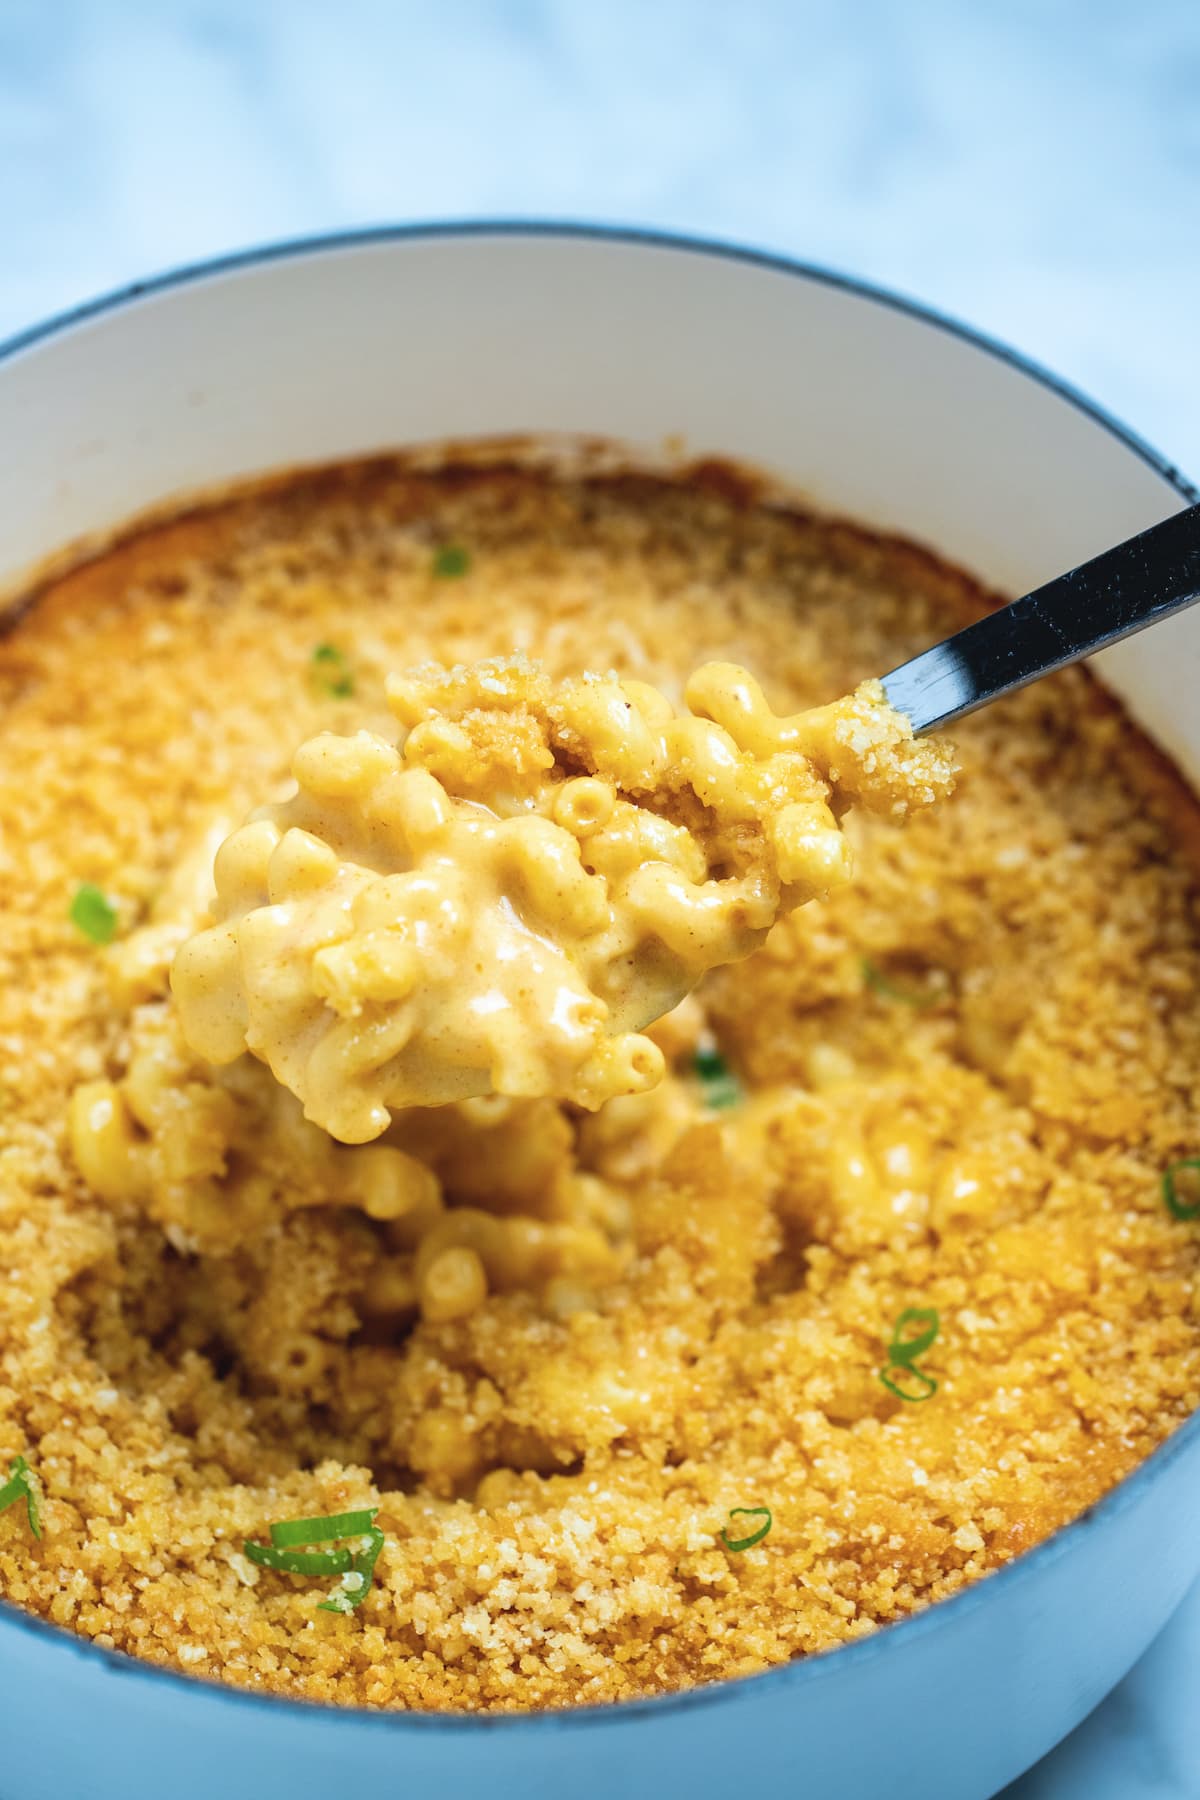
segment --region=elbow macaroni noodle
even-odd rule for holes
[[[523,1289],[539,1297],[551,1315],[586,1308],[626,1267],[631,1248],[628,1204],[618,1186],[576,1165],[570,1130],[555,1103],[490,1097],[402,1114],[384,1142],[344,1147],[303,1117],[299,1102],[249,1056],[217,1071],[195,1057],[183,1040],[167,991],[172,947],[194,934],[209,912],[214,831],[210,827],[184,855],[144,925],[102,953],[115,1003],[129,1014],[129,1056],[121,1078],[87,1081],[74,1090],[68,1110],[68,1135],[77,1168],[91,1192],[118,1209],[138,1209],[161,1224],[177,1251],[223,1256],[292,1213],[338,1205],[360,1212],[381,1236],[381,1250],[365,1268],[360,1303],[364,1318],[404,1326],[417,1317],[443,1324],[477,1309],[490,1293]],[[298,1328],[243,1347],[258,1367],[291,1392],[305,1389],[329,1346]],[[679,1104],[679,1083],[672,1082],[675,1129],[693,1115]],[[661,1034],[670,1051],[680,1027],[668,1019]],[[641,1131],[642,1120],[625,1121],[625,1136]]]
[[[1,1322],[11,1451],[49,1472],[44,1538],[0,1528],[0,1584],[20,1605],[117,1648],[252,1686],[370,1708],[505,1710],[626,1700],[811,1654],[923,1606],[1008,1560],[1096,1500],[1200,1399],[1200,1242],[1162,1203],[1161,1169],[1194,1153],[1200,981],[1194,806],[1077,670],[966,727],[966,791],[946,817],[842,819],[847,802],[901,811],[939,788],[926,748],[877,732],[871,694],[774,720],[733,670],[683,677],[709,657],[745,657],[799,713],[967,622],[988,597],[913,549],[687,485],[371,468],[309,478],[140,536],[40,598],[0,642],[4,791],[0,1226],[12,1299]],[[609,1007],[643,977],[639,964],[592,964],[596,943],[553,893],[535,904],[505,831],[533,823],[622,926],[633,878],[661,869],[702,895],[773,878],[773,813],[798,797],[752,784],[798,760],[855,854],[856,880],[778,920],[747,961],[712,970],[670,1014],[600,1023],[653,1041],[668,1066],[659,1084],[588,1109],[547,1095],[488,1094],[400,1108],[370,1142],[338,1143],[249,1049],[217,1067],[187,1042],[168,980],[178,945],[289,907],[298,940],[270,966],[273,1031],[313,1002],[311,1051],[340,1026],[390,1028],[403,998],[341,1012],[311,985],[318,949],[334,950],[328,990],[353,1005],[369,934],[353,908],[445,867],[394,834],[379,795],[414,772],[434,783],[448,814],[496,833],[496,863],[463,874],[464,944],[504,905],[539,956]],[[388,1542],[357,1622],[316,1613],[323,1586],[255,1567],[237,1548],[270,1523],[377,1505]],[[254,816],[245,867],[214,853],[314,732],[365,726],[386,773],[363,793],[297,794],[311,819]],[[632,681],[586,692],[470,693],[477,670],[406,678],[400,734],[384,705],[385,672],[427,659],[469,663],[520,642],[554,675],[614,664],[670,693],[672,708]],[[938,1310],[931,1404],[908,1406],[879,1377],[896,1320],[909,1308]],[[78,883],[94,884],[117,910],[115,942],[98,945],[74,918]],[[729,1556],[729,1510],[764,1506],[776,1524],[757,1554]],[[316,882],[327,850],[346,889],[340,919]],[[310,680],[324,645],[337,645],[348,679]],[[438,545],[465,546],[463,580],[438,577]],[[513,1006],[536,1060],[542,1020]],[[602,869],[590,846],[626,824]],[[717,786],[751,780],[746,811]]]
[[[180,1252],[225,1255],[290,1213],[335,1205],[359,1211],[381,1233],[381,1252],[364,1271],[361,1310],[372,1319],[447,1321],[475,1310],[490,1293],[524,1289],[541,1296],[551,1313],[585,1303],[620,1274],[628,1257],[629,1219],[625,1199],[612,1184],[575,1166],[570,1132],[551,1101],[487,1100],[407,1113],[385,1142],[347,1148],[304,1119],[297,1101],[250,1058],[219,1072],[202,1066],[188,1051],[165,999],[137,1007],[131,1023],[132,1054],[122,1079],[84,1082],[70,1099],[68,1131],[76,1165],[90,1190],[116,1208],[136,1208],[157,1220]],[[279,1347],[267,1349],[278,1374],[298,1379],[298,1366]],[[452,1185],[457,1203],[447,1204],[446,1184]]]
[[[396,747],[372,733],[311,738],[294,756],[295,797],[256,813],[216,854],[216,919],[177,951],[171,983],[185,1038],[196,1055],[223,1066],[250,1049],[303,1104],[305,1116],[348,1145],[366,1143],[388,1130],[392,1112],[488,1095],[565,1098],[588,1110],[657,1085],[665,1062],[645,1027],[677,1004],[709,968],[747,956],[779,915],[847,881],[850,861],[837,816],[854,799],[898,815],[947,792],[952,768],[943,748],[918,742],[872,682],[847,699],[790,718],[773,715],[752,677],[731,664],[707,664],[688,682],[683,712],[646,683],[591,676],[556,684],[535,664],[518,657],[448,670],[430,666],[389,681],[388,701],[402,728]],[[462,1255],[439,1272],[447,1292],[469,1293],[481,1275]]]
[[[779,911],[845,880],[849,863],[835,815],[851,797],[895,813],[935,798],[949,783],[945,751],[915,744],[873,690],[790,720],[774,716],[745,672],[714,663],[693,676],[682,716],[647,685],[610,678],[552,685],[535,666],[517,660],[395,678],[389,696],[405,730],[398,750],[371,734],[311,739],[295,759],[299,793],[233,832],[214,819],[181,858],[143,926],[103,952],[115,1000],[130,1016],[125,1074],[79,1086],[67,1119],[76,1164],[93,1193],[156,1218],[180,1250],[224,1254],[288,1214],[334,1204],[360,1211],[384,1237],[363,1278],[360,1307],[368,1320],[448,1324],[476,1312],[490,1293],[533,1292],[552,1315],[584,1310],[625,1270],[632,1247],[626,1183],[659,1161],[698,1117],[699,1097],[686,1080],[659,1078],[665,1061],[689,1063],[705,1021],[691,998],[656,1019],[712,963],[748,953]],[[251,1347],[257,1363],[290,1392],[319,1381],[329,1346],[300,1326]],[[832,1190],[853,1214],[866,1188],[853,1159],[828,1147]],[[546,1091],[561,1088],[590,1111],[574,1128]],[[499,1093],[462,1094],[485,1080]]]

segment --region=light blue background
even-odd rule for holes
[[[140,274],[270,238],[363,223],[485,214],[590,217],[723,235],[788,252],[891,285],[1000,336],[1082,386],[1197,479],[1200,470],[1200,0],[429,0],[0,0],[0,335]],[[1200,1595],[1196,1595],[1137,1670],[1091,1721],[1012,1794],[1023,1800],[1195,1800],[1200,1793]]]

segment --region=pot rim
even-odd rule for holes
[[[985,1602],[989,1593],[1034,1579],[1038,1571],[1069,1552],[1080,1538],[1129,1506],[1200,1438],[1200,1408],[1091,1507],[1038,1543],[967,1587],[863,1638],[748,1676],[716,1680],[679,1692],[646,1698],[524,1713],[441,1713],[349,1707],[283,1695],[260,1693],[166,1668],[96,1644],[0,1598],[0,1637],[13,1630],[51,1641],[97,1670],[243,1708],[324,1716],[374,1731],[456,1733],[570,1730],[584,1725],[634,1726],[673,1711],[720,1706],[772,1688],[784,1696],[853,1668],[935,1631]],[[915,299],[869,281],[788,256],[694,233],[569,220],[505,217],[376,225],[298,236],[190,262],[67,308],[0,341],[0,366],[23,352],[149,297],[257,266],[393,243],[531,237],[640,247],[719,259],[782,274],[864,299],[936,329],[1005,365],[1063,400],[1109,434],[1171,486],[1186,505],[1200,502],[1200,492],[1167,458],[1079,389],[1005,343]]]

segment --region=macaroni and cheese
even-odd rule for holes
[[[963,1588],[1078,1514],[1159,1444],[1200,1400],[1200,1236],[1163,1202],[1163,1170],[1200,1152],[1200,808],[1084,672],[1069,670],[966,721],[954,734],[962,766],[951,803],[893,814],[919,767],[803,738],[804,721],[955,628],[988,602],[968,579],[907,544],[766,506],[720,470],[675,481],[385,461],[288,480],[142,532],[41,591],[0,636],[0,1470],[20,1455],[42,1483],[39,1540],[17,1504],[0,1513],[0,1588],[6,1599],[105,1647],[250,1689],[347,1705],[492,1711],[623,1700],[751,1672],[855,1639]],[[410,877],[373,807],[397,782],[504,836],[515,822],[581,850],[627,806],[699,886],[773,879],[767,807],[742,824],[687,780],[642,791],[602,760],[604,708],[566,732],[550,715],[585,667],[616,672],[587,688],[663,730],[727,733],[742,770],[813,755],[788,804],[831,805],[855,877],[780,918],[743,960],[715,968],[654,1024],[620,1010],[642,972],[599,960],[519,852],[485,865],[569,966],[558,973],[601,997],[663,1078],[593,1109],[546,1093],[482,1094],[404,1108],[338,1063],[303,1097],[329,1117],[378,1099],[392,1117],[370,1142],[336,1142],[261,1057],[307,1018],[316,1044],[404,1002],[362,998],[375,980],[408,978],[365,915],[318,946],[323,871],[372,899]],[[252,923],[274,1010],[251,1019],[242,974],[216,968],[229,1009],[202,1029],[262,1031],[255,1051],[214,1065],[169,987],[180,945]],[[384,1542],[357,1610],[320,1611],[331,1583],[254,1561],[270,1522],[371,1509]],[[937,1320],[908,1402],[881,1379],[899,1321]],[[363,759],[332,794],[318,747],[289,800],[289,754],[326,737]],[[472,666],[495,661],[534,701],[475,707]],[[698,967],[686,937],[663,978],[669,1000]],[[730,667],[758,670],[781,721],[772,722]],[[271,938],[273,911],[289,909],[297,937]]]
[[[216,921],[180,947],[171,977],[186,1039],[200,1057],[225,1065],[249,1049],[303,1102],[306,1116],[346,1143],[364,1143],[387,1131],[393,1111],[482,1095],[564,1097],[588,1109],[658,1085],[665,1060],[643,1028],[675,1007],[709,969],[750,955],[779,916],[846,881],[850,862],[836,815],[853,795],[899,816],[949,790],[952,764],[944,748],[913,741],[910,723],[887,706],[877,681],[848,698],[788,719],[776,717],[746,670],[712,662],[691,676],[681,713],[651,684],[599,676],[554,683],[538,665],[516,658],[390,677],[386,695],[403,731],[397,746],[370,732],[313,737],[292,758],[297,795],[260,811],[216,852]]]

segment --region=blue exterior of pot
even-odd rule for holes
[[[328,1800],[335,1794],[445,1794],[457,1800],[660,1800],[663,1795],[722,1800],[744,1792],[822,1800],[984,1800],[1043,1754],[1099,1702],[1163,1625],[1200,1568],[1195,1502],[1200,1489],[1200,1420],[1193,1419],[1140,1469],[1083,1518],[988,1579],[915,1617],[827,1655],[735,1682],[625,1706],[523,1716],[457,1718],[348,1711],[259,1697],[155,1669],[95,1648],[6,1607],[0,1617],[0,1715],[3,1721],[3,1800],[269,1800]]]

